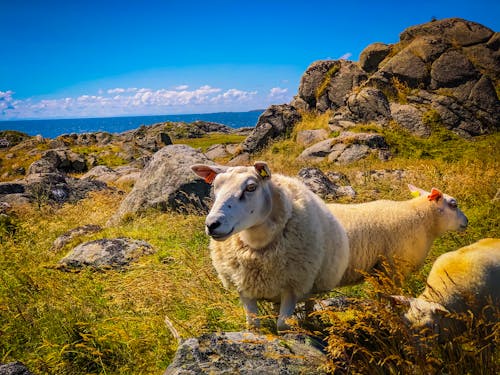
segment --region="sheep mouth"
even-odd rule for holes
[[[233,234],[234,230],[234,226],[229,232],[220,234],[219,233],[215,233],[209,234],[211,238],[217,241],[223,241],[230,237]]]

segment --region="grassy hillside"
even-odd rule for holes
[[[168,365],[178,344],[164,322],[166,315],[183,338],[217,330],[240,330],[244,328],[244,315],[235,292],[224,290],[212,267],[207,250],[208,240],[203,231],[204,217],[152,211],[130,219],[119,227],[106,228],[103,232],[78,238],[60,251],[51,250],[52,243],[60,235],[71,229],[84,224],[104,225],[117,208],[124,195],[114,191],[94,193],[86,200],[62,206],[24,207],[16,210],[12,218],[0,218],[0,362],[23,361],[35,374],[160,374]],[[347,175],[358,194],[352,201],[365,201],[383,198],[407,200],[410,196],[405,183],[411,183],[426,189],[437,187],[456,198],[471,222],[466,232],[448,234],[436,241],[425,267],[402,286],[405,292],[414,296],[420,292],[433,260],[441,253],[463,246],[485,237],[500,237],[499,221],[500,217],[500,133],[467,140],[458,137],[434,123],[434,135],[427,139],[415,138],[394,125],[384,130],[368,124],[356,130],[380,132],[385,135],[394,157],[386,163],[374,158],[344,166],[321,164],[322,171],[339,171]],[[146,240],[158,251],[123,271],[64,273],[53,266],[76,244],[93,239],[120,236]],[[254,158],[268,161],[274,172],[295,175],[303,165],[294,161],[302,150],[294,141],[295,131],[291,139],[274,143]],[[405,169],[406,177],[401,181],[393,179],[378,180],[371,178],[367,171],[377,169]],[[328,116],[308,114],[296,129],[327,128]],[[362,285],[334,292],[350,296],[373,296],[374,285]],[[213,143],[224,143],[224,139],[216,136]],[[196,143],[195,147],[209,147],[207,143]],[[395,354],[387,350],[387,356]]]

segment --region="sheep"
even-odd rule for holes
[[[410,307],[404,316],[405,321],[413,326],[430,328],[442,338],[446,338],[461,331],[463,328],[459,322],[447,317],[451,313],[464,313],[469,311],[475,316],[482,314],[489,320],[498,322],[498,314],[500,306],[500,239],[487,238],[457,250],[445,253],[438,257],[432,267],[427,279],[427,286],[420,296],[416,298],[401,296],[389,296],[394,300]],[[492,305],[493,311],[484,308]]]
[[[251,167],[230,167],[207,165],[192,165],[192,170],[206,181],[213,184],[215,200],[205,222],[206,233],[211,237],[209,246],[213,264],[225,288],[236,287],[245,310],[247,323],[252,328],[259,328],[257,300],[267,300],[280,304],[277,327],[280,332],[289,328],[286,322],[292,315],[298,301],[305,300],[312,294],[332,290],[339,282],[347,266],[349,255],[348,239],[344,229],[329,211],[323,201],[298,180],[278,174],[272,175],[266,162],[257,162]]]
[[[421,267],[427,255],[434,240],[441,235],[450,230],[465,230],[468,224],[467,218],[459,208],[455,199],[433,188],[430,193],[412,185],[408,186],[415,198],[405,201],[399,201],[381,200],[358,204],[327,204],[331,212],[345,228],[349,238],[350,248],[350,258],[348,267],[340,283],[341,286],[350,285],[360,282],[363,278],[362,273],[369,272],[379,265],[381,260],[387,260],[392,266],[397,260],[401,275],[406,275],[410,272]]]

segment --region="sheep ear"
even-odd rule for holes
[[[442,305],[436,302],[433,302],[431,308],[432,312],[443,316],[451,313],[449,311]]]
[[[429,194],[428,192],[411,184],[408,184],[408,187],[413,197],[425,196]]]
[[[192,171],[204,179],[206,183],[211,184],[217,175],[217,174],[224,173],[228,168],[228,167],[212,165],[196,164],[191,166]]]
[[[385,295],[389,300],[396,303],[397,304],[406,306],[410,306],[411,302],[411,301],[413,298],[400,295]]]
[[[254,167],[257,172],[263,179],[267,179],[271,177],[271,173],[267,163],[263,162],[255,162]]]
[[[432,188],[430,193],[428,196],[429,201],[432,201],[439,202],[439,200],[443,198],[443,196],[442,192],[435,188]]]

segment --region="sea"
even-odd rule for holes
[[[140,127],[142,125],[150,125],[162,122],[184,122],[189,123],[199,120],[223,124],[233,128],[254,127],[263,110],[255,110],[244,112],[226,112],[199,114],[164,115],[144,116],[120,117],[87,118],[67,119],[16,120],[10,121],[0,121],[0,130],[15,130],[23,132],[33,136],[40,135],[46,138],[55,138],[62,134],[95,132],[102,131],[112,133],[119,133]]]

